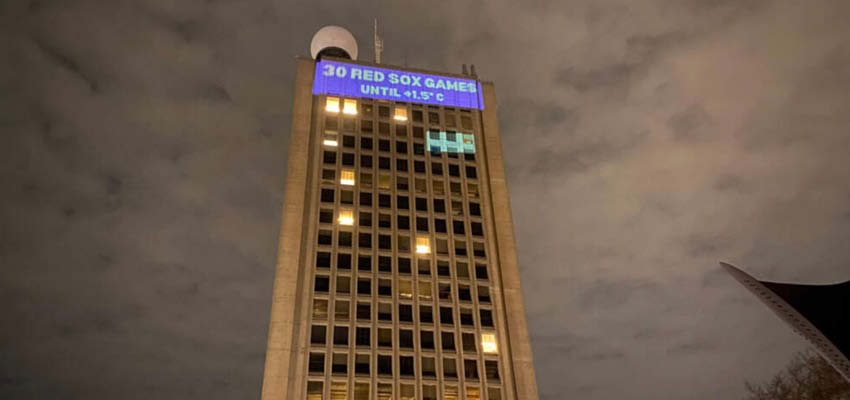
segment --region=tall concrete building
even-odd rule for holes
[[[306,399],[538,400],[520,281],[509,198],[506,184],[494,86],[469,73],[452,74],[357,61],[357,45],[350,33],[339,27],[325,27],[313,38],[312,58],[297,58],[287,178],[262,396],[263,400]]]

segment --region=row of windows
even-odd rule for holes
[[[420,330],[418,346],[421,351],[435,351],[438,347],[443,352],[453,353],[457,351],[454,332],[448,331],[440,331],[440,343],[435,342],[435,332],[428,330]],[[371,328],[367,326],[357,326],[354,330],[354,343],[357,348],[367,349],[372,348]],[[378,327],[375,339],[379,349],[392,350],[394,341],[393,329],[389,327],[385,328]],[[324,325],[311,325],[310,342],[312,347],[319,346],[323,347],[327,346],[328,327]],[[404,350],[414,350],[414,330],[401,328],[397,331],[396,340],[398,348]],[[337,346],[349,346],[350,327],[346,326],[334,326],[332,334],[332,345]],[[461,349],[465,355],[476,355],[479,351],[475,341],[475,334],[470,332],[461,332]],[[482,333],[480,345],[482,354],[488,355],[499,353],[494,333]]]
[[[409,110],[406,106],[399,104],[394,105],[384,104],[379,104],[377,108],[377,119],[388,120],[392,111],[392,118],[398,125],[409,121],[408,114],[413,123],[425,123],[425,115],[429,125],[440,125],[441,113],[438,109],[429,109],[425,111],[415,106]],[[340,104],[344,105],[342,109],[343,119],[353,119],[358,114],[365,120],[375,119],[375,107],[371,102],[360,100],[360,105],[358,113],[358,99],[345,98],[341,102],[339,97],[325,97],[325,109],[328,119],[334,119],[340,113]],[[459,117],[460,127],[469,130],[473,129],[472,119],[469,110],[462,109]],[[444,114],[446,126],[451,127],[457,127],[458,115],[454,113],[452,109],[446,108]]]
[[[400,300],[410,300],[414,298],[413,285],[417,284],[417,299],[431,302],[433,298],[432,281],[420,279],[418,283],[409,279],[399,279],[394,293],[393,288],[393,279],[379,279],[377,281],[377,296],[391,298],[397,295]],[[372,288],[376,279],[369,277],[364,277],[361,273],[355,282],[351,276],[343,275],[337,275],[334,292],[339,295],[352,295],[352,283],[356,282],[356,293],[360,296],[373,296]],[[442,302],[450,303],[454,301],[452,286],[456,287],[457,300],[461,303],[472,303],[473,295],[471,290],[472,286],[458,282],[446,281],[437,281],[437,298]],[[480,304],[491,304],[489,287],[477,285],[477,299]],[[316,280],[315,293],[329,293],[329,288],[324,286],[326,275],[318,275]]]
[[[452,278],[452,270],[458,280],[471,280],[468,263],[457,261],[453,264],[446,260],[438,259],[436,264],[437,276],[443,278]],[[393,268],[393,257],[380,255],[377,258],[377,270],[381,273],[404,275],[412,275],[411,258],[398,257],[395,272]],[[354,257],[349,253],[338,252],[336,258],[336,270],[352,270]],[[318,251],[315,265],[317,269],[331,269],[333,258],[330,251]],[[431,260],[427,258],[419,258],[417,262],[416,271],[419,277],[429,277],[433,275]],[[369,272],[373,270],[373,257],[368,254],[359,254],[356,259],[357,263],[357,270],[363,272]],[[489,277],[486,264],[476,264],[474,266],[475,280],[487,281]]]
[[[409,172],[409,159],[403,158],[396,156],[394,164],[392,157],[386,156],[377,156],[377,163],[374,163],[375,158],[370,155],[361,154],[359,166],[366,169],[371,169],[377,164],[377,168],[381,170],[392,170],[395,163],[395,171],[400,172]],[[431,161],[430,165],[430,171],[432,176],[447,176],[461,178],[461,165],[450,163],[444,171],[444,163]],[[325,150],[322,155],[322,163],[328,165],[336,165],[338,152]],[[341,165],[353,167],[357,164],[355,160],[357,156],[353,153],[343,152],[340,157]],[[413,160],[413,172],[424,175],[427,171],[427,162],[422,160]],[[466,179],[478,179],[478,174],[475,166],[468,165],[463,168]],[[396,154],[406,154],[406,148],[403,152],[397,151]],[[396,144],[402,144],[400,141]]]
[[[432,226],[435,233],[448,233],[446,219],[437,217],[430,219],[425,216],[413,216],[416,232],[429,232]],[[354,214],[353,210],[343,209],[339,211],[339,215],[335,220],[341,225],[354,225]],[[321,209],[319,213],[319,222],[322,224],[332,224],[334,221],[333,210],[329,209]],[[411,217],[404,215],[396,215],[396,225],[398,230],[410,230]],[[467,231],[464,220],[451,220],[452,226],[452,233],[458,235],[465,235]],[[479,222],[473,221],[469,223],[469,231],[473,236],[484,237],[483,223]],[[372,213],[361,211],[358,215],[358,220],[361,221],[360,226],[365,227],[372,227]],[[392,220],[390,215],[386,214],[380,214],[379,219],[384,218],[385,222],[381,228],[392,229]],[[361,192],[361,204],[371,205],[371,198],[365,200]],[[417,204],[417,210],[425,209],[427,213],[427,207],[425,204],[420,208]],[[382,198],[381,201],[391,202],[390,198]],[[383,208],[391,208],[385,203],[386,207]]]
[[[458,200],[447,200],[433,197],[429,203],[429,198],[414,196],[413,205],[415,212],[429,212],[429,207],[436,214],[450,214],[454,216],[464,216],[463,202]],[[356,197],[358,205],[362,208],[373,208],[375,196],[371,191],[359,191],[339,189],[339,204],[354,206]],[[407,195],[396,195],[395,200],[395,208],[402,211],[411,209],[411,197]],[[335,203],[337,190],[331,188],[322,188],[320,192],[320,202],[325,203]],[[380,193],[377,196],[377,204],[379,208],[388,209],[393,209],[393,195]],[[470,217],[482,217],[480,203],[470,201],[468,205]],[[333,217],[329,215],[325,216],[320,214],[320,217]],[[351,179],[343,176],[342,180]],[[327,222],[327,220],[320,220],[320,222]],[[451,204],[451,208],[446,207]]]
[[[378,382],[376,386],[376,400],[416,400],[416,386],[411,383],[400,383],[396,394],[391,383]],[[475,386],[469,386],[465,387],[466,396],[461,398],[458,385],[444,384],[442,400],[483,400],[480,388]],[[344,381],[331,381],[329,389],[331,400],[349,400],[348,382]],[[324,381],[310,381],[307,385],[307,400],[324,400]],[[359,382],[355,381],[353,385],[353,400],[371,400],[370,393],[371,384],[367,382]],[[437,400],[437,385],[422,384],[421,389],[421,400]],[[501,389],[497,387],[487,387],[487,400],[501,400]]]
[[[393,322],[393,307],[391,303],[378,303],[376,311],[377,321],[389,323]],[[401,323],[414,323],[413,304],[398,304],[397,321]],[[372,308],[369,302],[356,302],[356,320],[369,321],[373,320]],[[453,326],[455,322],[453,307],[439,305],[439,322],[443,325]],[[420,325],[432,324],[435,322],[431,306],[420,305],[419,321]],[[335,318],[339,321],[348,321],[349,315],[348,302],[336,301],[335,306]],[[468,327],[475,327],[472,308],[460,308],[459,313],[461,326]],[[493,328],[494,324],[492,309],[479,309],[479,322],[482,327]],[[314,306],[314,319],[327,319],[327,301],[323,299],[316,299]],[[324,307],[324,311],[315,309]]]
[[[378,354],[375,358],[375,362],[372,366],[370,354],[354,354],[354,369],[350,368],[349,353],[332,353],[330,361],[330,372],[335,375],[346,375],[353,371],[355,375],[364,376],[370,376],[374,373],[380,376],[394,376],[394,364],[399,365],[397,374],[403,377],[416,377],[415,355],[400,355],[396,357],[389,355]],[[309,352],[308,370],[310,374],[326,374],[325,354],[320,352]],[[437,378],[436,357],[420,356],[420,373],[423,378]],[[465,380],[479,380],[478,359],[462,359],[463,373]],[[458,379],[458,371],[456,359],[452,358],[442,358],[442,379]],[[484,360],[484,367],[485,377],[488,382],[499,382],[500,378],[497,360]]]
[[[444,140],[440,131],[429,132],[429,137],[439,137],[439,142],[435,138],[429,146],[425,144],[416,142],[412,143],[412,148],[409,148],[409,143],[404,140],[396,140],[394,148],[390,139],[377,139],[377,152],[393,153],[393,149],[396,155],[407,155],[409,151],[415,156],[425,157],[426,153],[426,149],[432,158],[441,158],[442,154],[447,154],[449,158],[456,159],[460,159],[457,151],[443,151],[437,143],[448,142],[449,143],[456,143],[458,133],[446,132]],[[335,148],[339,147],[339,143],[338,134],[334,131],[326,131],[323,138],[323,145],[325,145],[325,152],[336,154]],[[370,137],[360,137],[359,146],[361,157],[372,157],[373,150],[375,150],[374,140]],[[345,149],[357,149],[357,137],[350,135],[342,135],[342,147]],[[474,163],[475,159],[475,152],[464,152],[464,160]],[[471,141],[472,139],[471,134],[466,134]],[[345,154],[354,154],[352,153],[342,152]]]
[[[337,238],[336,245],[340,248],[352,248],[354,233],[347,231],[337,231]],[[411,253],[411,237],[396,234],[396,250],[400,253]],[[393,249],[392,234],[379,234],[377,236],[377,249],[389,251]],[[333,246],[333,232],[329,230],[319,230],[317,242],[320,246]],[[372,249],[372,234],[367,232],[360,232],[357,234],[358,240],[358,247],[362,249]],[[417,237],[416,250],[417,254],[429,254],[431,246],[429,237]],[[449,240],[438,238],[434,240],[436,248],[436,255],[449,255]],[[459,257],[468,257],[467,242],[463,240],[454,240],[454,254]],[[485,244],[481,242],[472,242],[472,254],[478,258],[486,258]]]

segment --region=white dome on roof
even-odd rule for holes
[[[354,36],[346,29],[338,26],[330,25],[322,28],[313,36],[311,43],[311,55],[314,59],[318,59],[322,55],[326,55],[344,58],[357,59],[358,51],[358,47]]]

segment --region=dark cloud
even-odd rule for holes
[[[716,266],[718,259],[734,263],[765,279],[825,282],[847,280],[850,182],[850,96],[847,2],[826,0],[804,3],[752,0],[538,3],[532,6],[519,2],[457,3],[409,2],[355,3],[324,1],[306,3],[194,1],[103,2],[84,0],[7,2],[0,6],[0,121],[2,131],[0,234],[0,302],[5,305],[0,322],[0,398],[257,398],[260,389],[286,163],[294,56],[306,54],[312,34],[325,23],[347,26],[360,40],[361,59],[371,59],[372,18],[379,17],[388,63],[459,72],[462,63],[476,65],[479,76],[497,83],[502,133],[536,370],[542,399],[735,398],[743,394],[743,381],[765,379],[805,344]]]

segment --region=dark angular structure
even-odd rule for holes
[[[815,347],[846,380],[850,381],[850,362],[847,357],[850,352],[850,281],[828,285],[809,285],[780,283],[761,281],[731,265],[720,262],[723,268],[763,302],[777,315],[799,334],[812,343]]]

